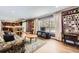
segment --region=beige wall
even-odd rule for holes
[[[23,31],[24,32],[26,32],[26,22],[24,22],[22,23]]]
[[[56,32],[55,33],[56,37],[55,38],[60,41],[62,40],[61,37],[62,29],[61,16],[61,12],[58,12],[54,14],[54,16],[56,23],[56,29],[55,27]]]
[[[39,29],[40,31],[40,20],[39,19],[35,19],[34,22],[34,33],[36,34]]]
[[[0,33],[1,31],[1,26],[2,28],[1,24],[1,20],[0,23]]]
[[[2,35],[2,30],[1,29],[2,25],[0,20],[0,35]]]

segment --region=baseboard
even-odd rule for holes
[[[50,38],[55,40],[61,42],[64,42],[61,40],[62,41],[55,39],[57,38]]]

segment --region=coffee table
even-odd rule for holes
[[[30,39],[30,44],[34,38],[36,43],[37,39],[37,35],[33,34],[26,34],[26,37]]]

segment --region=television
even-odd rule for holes
[[[40,29],[41,31],[45,31],[45,27],[41,27]]]

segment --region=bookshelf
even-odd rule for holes
[[[1,22],[2,24],[2,30],[5,31],[9,31],[14,33],[20,36],[21,36],[22,32],[22,26],[20,22]]]

